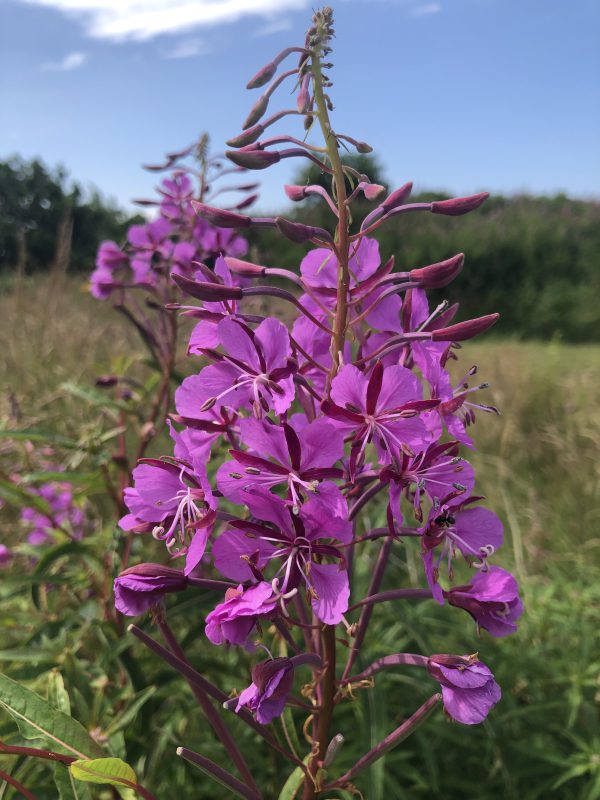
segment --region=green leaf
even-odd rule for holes
[[[61,711],[53,707],[38,695],[0,672],[0,706],[16,721],[22,735],[28,739],[43,739],[51,750],[86,760],[91,756],[101,756],[104,752],[80,723]]]
[[[127,799],[136,797],[131,784],[137,784],[137,779],[133,769],[121,759],[114,757],[89,760],[74,761],[69,768],[72,776],[76,779],[86,782],[98,784],[107,784],[119,787],[121,796]],[[122,790],[124,786],[126,791]]]
[[[41,513],[48,516],[52,516],[52,512],[48,503],[41,497],[18,486],[10,481],[4,480],[0,480],[0,498],[10,504],[19,508],[27,506],[32,507]]]
[[[135,720],[138,712],[145,703],[153,696],[156,691],[156,686],[150,686],[140,692],[130,705],[126,708],[124,712],[116,717],[107,729],[106,734],[110,736],[117,732],[122,730]]]
[[[75,441],[56,433],[33,430],[20,430],[0,429],[0,438],[5,438],[35,442],[51,443],[55,445],[71,449],[77,449],[79,444]]]
[[[49,673],[48,684],[48,702],[55,708],[70,716],[71,712],[70,698],[64,684],[64,680],[62,675],[59,670],[55,669]]]
[[[305,775],[303,769],[298,766],[290,775],[286,781],[278,797],[278,800],[293,800],[296,798],[298,791],[304,782]]]

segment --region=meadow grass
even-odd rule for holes
[[[600,600],[600,346],[490,340],[464,345],[460,367],[479,364],[478,378],[491,384],[479,397],[501,409],[501,417],[479,414],[473,433],[478,448],[472,456],[478,477],[477,489],[506,523],[506,544],[497,562],[516,571],[527,608],[517,635],[498,641],[484,634],[478,641],[468,615],[429,603],[389,604],[376,609],[363,662],[399,650],[472,652],[477,649],[493,668],[504,691],[503,701],[482,728],[470,729],[435,719],[371,770],[364,795],[369,800],[404,798],[509,798],[531,800],[549,797],[589,800],[600,797],[600,734],[598,723],[600,652],[598,633]],[[66,380],[89,386],[99,374],[127,371],[143,375],[144,350],[111,305],[90,299],[80,281],[64,278],[58,282],[45,278],[30,279],[0,296],[0,334],[2,338],[0,417],[3,425],[72,432],[89,423],[90,408],[61,388]],[[340,766],[347,765],[392,729],[430,688],[405,670],[380,679],[372,692],[362,692],[340,717],[340,729],[351,735],[340,756]],[[416,548],[399,546],[394,552],[385,585],[422,584],[422,569]],[[357,580],[367,583],[375,549],[356,558]],[[184,724],[185,731],[210,747],[200,722]],[[227,675],[235,675],[235,656],[213,664]],[[5,441],[0,450],[5,471],[16,451]],[[178,767],[170,776],[170,789],[185,784],[185,772]],[[158,782],[161,778],[160,760],[149,758]],[[193,635],[193,649],[202,647]]]

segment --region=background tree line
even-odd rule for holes
[[[475,316],[497,310],[502,314],[496,333],[524,338],[560,338],[571,342],[600,341],[600,202],[575,200],[562,195],[539,197],[521,195],[511,197],[493,196],[474,214],[452,219],[428,214],[416,214],[395,219],[377,232],[383,259],[394,253],[397,269],[408,269],[444,259],[461,251],[466,253],[465,270],[443,295],[461,304],[461,317]],[[78,185],[70,183],[63,168],[50,169],[38,160],[28,161],[15,157],[0,163],[0,273],[29,272],[59,268],[85,273],[92,269],[98,243],[104,239],[124,240],[127,226],[135,220],[94,192],[86,195]],[[298,268],[298,249],[270,232],[250,233],[253,258],[290,268]],[[287,212],[286,216],[326,227],[331,226],[331,214],[320,199]],[[370,175],[373,181],[387,185],[380,165],[368,156],[346,158],[355,168]],[[296,184],[323,183],[323,176],[312,167],[296,176]],[[445,191],[414,195],[416,201],[450,196]],[[373,204],[364,202],[364,215]]]

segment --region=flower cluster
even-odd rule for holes
[[[30,490],[31,494],[39,498],[43,504],[39,507],[23,506],[20,516],[28,532],[27,541],[33,545],[42,545],[53,541],[53,533],[58,530],[65,532],[71,539],[80,540],[85,532],[85,513],[74,501],[72,487],[70,483],[53,481],[45,483],[34,489]]]
[[[163,180],[157,190],[159,200],[138,200],[139,205],[156,207],[157,217],[145,223],[132,225],[128,230],[126,243],[122,246],[113,241],[103,241],[97,253],[96,268],[90,276],[90,290],[94,297],[104,300],[116,292],[134,288],[162,294],[165,284],[172,287],[172,273],[193,277],[197,262],[212,262],[216,256],[223,253],[233,256],[244,256],[247,251],[247,241],[233,229],[217,227],[194,213],[193,203],[219,194],[219,188],[210,192],[216,180],[233,170],[224,166],[221,157],[207,157],[207,139],[204,135],[198,144],[168,156],[165,164],[148,167],[153,170],[172,170],[171,175]],[[248,207],[255,201],[257,194],[247,194],[257,187],[256,183],[221,187],[221,192],[230,190],[243,193],[243,198],[233,207],[237,210]],[[243,168],[236,168],[235,172],[244,172]]]
[[[201,218],[230,227],[276,228],[291,241],[313,244],[296,273],[248,262],[225,253],[193,278],[175,272],[177,285],[200,303],[188,352],[204,359],[198,373],[185,379],[175,394],[172,455],[144,460],[134,471],[134,485],[124,493],[129,512],[120,522],[122,530],[163,540],[172,559],[184,558],[182,571],[148,564],[130,568],[115,581],[118,609],[131,616],[159,603],[163,594],[211,582],[207,575],[213,568],[225,582],[224,597],[206,617],[206,638],[213,644],[254,648],[274,638],[300,656],[271,658],[253,666],[251,684],[227,705],[241,714],[250,710],[260,724],[269,723],[289,703],[304,705],[294,694],[294,669],[302,663],[312,666],[313,752],[309,758],[304,798],[347,785],[354,771],[323,785],[333,707],[348,696],[346,689],[383,668],[406,664],[422,667],[442,688],[404,724],[411,731],[440,698],[449,717],[466,724],[481,722],[501,695],[491,672],[475,655],[387,655],[358,675],[353,674],[374,604],[413,595],[466,610],[480,627],[499,637],[511,633],[522,610],[514,577],[491,563],[503,542],[503,524],[475,492],[474,469],[460,452],[474,447],[468,432],[478,412],[496,411],[474,395],[487,385],[473,382],[475,366],[455,381],[449,367],[457,358],[457,345],[492,327],[496,314],[455,323],[458,306],[428,307],[427,289],[446,287],[463,269],[463,254],[410,270],[396,271],[393,258],[382,262],[374,230],[408,211],[455,216],[477,209],[487,195],[432,202],[409,203],[410,183],[384,197],[352,234],[348,207],[358,192],[377,199],[384,190],[342,163],[339,151],[344,140],[364,153],[368,145],[333,131],[329,118],[328,78],[324,74],[333,29],[330,9],[317,12],[303,47],[289,48],[250,80],[249,89],[270,83],[246,120],[243,133],[231,141],[230,160],[248,169],[261,169],[286,157],[307,157],[333,177],[331,194],[321,187],[286,187],[294,201],[316,193],[335,211],[335,233],[281,218],[255,218],[200,203],[194,206]],[[405,538],[420,549],[424,588],[379,591],[392,547]],[[308,131],[318,121],[326,147],[313,146],[285,135],[259,141],[266,127],[287,114],[301,115]],[[367,598],[352,597],[352,562],[372,547],[380,547]],[[296,314],[289,327],[277,319],[248,313],[244,301],[258,294],[288,305]],[[275,89],[288,77],[296,81],[297,106],[260,122]],[[365,530],[360,513],[370,503],[380,504],[386,527]],[[345,668],[337,672],[336,628],[341,624],[350,640]],[[275,77],[279,63],[294,51],[300,55],[299,67]],[[461,555],[467,579],[455,586],[456,563]],[[358,623],[350,624],[346,616],[361,607]],[[271,149],[287,141],[293,148]],[[359,764],[379,756],[375,750]],[[206,468],[216,458],[217,470]]]

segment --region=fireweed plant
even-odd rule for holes
[[[218,765],[182,746],[176,751],[243,799],[264,797],[214,701],[246,723],[296,769],[295,795],[308,800],[342,789],[361,796],[355,778],[416,729],[440,703],[449,719],[468,725],[481,723],[502,695],[491,671],[475,654],[388,653],[360,671],[356,667],[374,608],[381,602],[422,599],[461,608],[494,637],[512,633],[522,609],[515,578],[493,562],[504,537],[501,522],[476,493],[473,468],[461,453],[474,447],[468,432],[477,411],[495,412],[478,398],[474,366],[453,382],[447,368],[462,343],[493,326],[498,314],[453,323],[458,306],[429,308],[426,290],[447,286],[463,268],[463,254],[413,270],[396,270],[393,257],[382,263],[373,232],[393,218],[415,212],[459,216],[480,207],[487,194],[427,203],[409,203],[410,183],[389,194],[359,223],[353,223],[352,204],[361,194],[371,200],[382,198],[385,190],[343,163],[340,152],[348,145],[367,153],[370,146],[332,129],[329,69],[333,26],[332,10],[316,11],[303,46],[287,48],[249,80],[248,89],[265,87],[226,156],[238,167],[259,171],[287,158],[308,158],[332,179],[330,192],[319,186],[285,186],[286,195],[295,202],[316,194],[331,208],[334,232],[279,218],[257,218],[190,199],[198,218],[224,229],[275,228],[291,242],[312,246],[296,273],[243,261],[225,253],[213,265],[171,271],[175,284],[202,304],[185,311],[199,318],[188,351],[211,362],[177,388],[171,434],[174,452],[159,458],[143,458],[133,472],[133,486],[124,492],[128,512],[120,521],[121,529],[164,544],[172,564],[144,563],[128,568],[115,579],[115,607],[126,616],[151,611],[165,641],[165,647],[133,624],[128,630],[188,680],[207,719],[228,752],[228,765]],[[433,690],[429,698],[343,775],[335,770],[335,757],[344,736],[335,726],[335,708],[371,685],[378,672],[416,668]],[[250,667],[246,688],[231,697],[191,666],[167,621],[163,597],[192,585],[223,594],[205,621],[205,637],[212,646],[247,648]],[[380,589],[392,549],[407,539],[421,552],[425,588]],[[277,318],[247,315],[243,302],[256,295],[288,303],[297,315],[289,328]],[[284,722],[285,744],[277,737],[274,724],[286,708],[302,717],[308,752],[297,752]],[[320,130],[322,146],[284,134],[263,138],[268,127],[287,116],[301,118],[305,131]],[[353,595],[353,565],[371,548],[379,548],[366,597]],[[287,81],[295,85],[297,104],[264,118],[275,91]],[[360,515],[371,502],[386,507],[385,526],[368,530]],[[230,453],[210,481],[207,470],[213,448],[224,440]],[[461,556],[470,571],[464,583],[454,584],[454,564]],[[287,56],[298,58],[298,65],[277,73]]]

